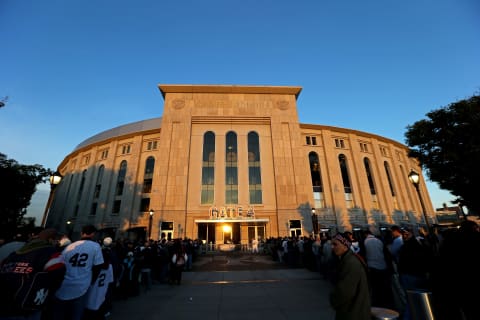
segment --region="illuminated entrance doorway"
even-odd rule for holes
[[[223,239],[222,243],[227,244],[240,244],[241,239],[240,230],[240,224],[238,223],[232,223],[230,224],[218,224],[217,227],[221,228],[222,232]]]
[[[248,229],[248,242],[251,243],[252,239],[263,240],[265,240],[265,226],[249,226]]]
[[[199,223],[198,226],[198,239],[202,241],[202,243],[206,244],[211,243],[215,243],[216,239],[215,234],[215,224],[213,223]]]
[[[232,229],[231,225],[225,225],[222,227],[223,235],[223,243],[226,244],[231,244],[232,242]]]

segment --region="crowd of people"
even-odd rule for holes
[[[95,226],[87,225],[82,228],[80,240],[72,242],[67,236],[58,234],[54,229],[37,228],[28,241],[24,241],[14,246],[5,244],[0,247],[1,256],[0,267],[0,319],[57,320],[89,320],[106,319],[112,313],[114,302],[136,296],[151,289],[152,283],[181,285],[183,271],[192,269],[192,263],[196,258],[198,242],[188,239],[134,242],[120,239],[114,242],[111,237],[97,239]]]
[[[403,320],[417,319],[419,315],[412,314],[412,308],[409,304],[408,294],[428,294],[431,311],[436,320],[457,319],[461,320],[478,319],[478,312],[475,307],[479,295],[467,293],[479,287],[480,278],[477,274],[480,269],[480,260],[477,255],[480,244],[480,228],[474,221],[464,220],[458,227],[441,230],[413,229],[407,226],[402,227],[395,225],[382,232],[375,228],[370,228],[356,233],[356,237],[348,231],[331,236],[325,233],[321,236],[270,238],[266,240],[265,246],[274,259],[292,268],[304,267],[321,273],[325,279],[331,282],[334,288],[331,297],[331,305],[336,311],[338,319],[371,319],[371,306],[396,311]]]
[[[477,318],[476,304],[478,295],[468,293],[478,288],[480,279],[477,275],[480,265],[477,252],[480,245],[480,230],[478,225],[470,220],[464,220],[459,227],[445,230],[441,232],[414,230],[408,227],[393,226],[386,232],[379,233],[374,227],[360,232],[344,232],[331,236],[325,232],[320,236],[271,238],[252,243],[252,253],[270,254],[272,258],[290,268],[306,268],[322,274],[324,278],[333,284],[329,302],[336,313],[336,319],[371,319],[371,307],[380,307],[397,311],[403,320],[415,319],[407,297],[413,291],[428,292],[435,319],[455,319],[468,320]],[[127,299],[150,290],[153,283],[176,285],[181,285],[183,271],[192,269],[192,264],[199,252],[200,242],[188,239],[135,242],[121,239],[114,241],[109,237],[97,240],[95,226],[88,225],[83,227],[80,240],[72,242],[66,236],[60,237],[54,229],[38,229],[28,242],[15,241],[0,246],[0,319],[56,320],[75,319],[105,319],[113,311],[112,307],[116,300]]]

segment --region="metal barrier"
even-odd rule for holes
[[[372,319],[375,320],[395,320],[399,319],[399,313],[393,310],[384,308],[372,307],[371,310]]]
[[[414,320],[434,320],[434,317],[431,302],[431,297],[432,293],[428,291],[422,290],[407,290],[407,294],[408,304],[411,315]]]

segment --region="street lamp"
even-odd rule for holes
[[[313,229],[314,237],[318,232],[318,217],[317,217],[315,208],[313,208],[311,209],[311,213]]]
[[[149,211],[149,223],[148,238],[150,241],[151,237],[152,227],[152,223],[154,212],[153,208],[152,210],[151,208]]]
[[[427,227],[430,233],[431,229],[430,224],[428,218],[423,200],[419,189],[420,177],[418,173],[412,170],[409,174],[408,178],[412,184],[413,184],[417,192],[420,202],[422,209],[422,211]]]
[[[57,186],[61,181],[63,177],[58,171],[55,171],[50,177],[49,179],[51,188],[44,213],[41,224],[42,227],[45,227],[50,209],[51,203],[52,202],[55,189]]]

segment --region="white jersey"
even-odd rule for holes
[[[98,265],[103,264],[104,261],[100,245],[94,241],[88,240],[79,240],[69,245],[63,250],[62,254],[65,260],[66,272],[61,286],[55,294],[58,299],[65,300],[71,300],[80,297],[85,294],[90,286],[92,277],[92,267]]]
[[[95,283],[88,288],[86,308],[90,310],[98,310],[102,304],[105,300],[106,293],[110,283],[114,282],[113,273],[113,269],[111,264],[109,264],[108,269],[103,269],[101,270],[97,279]]]

